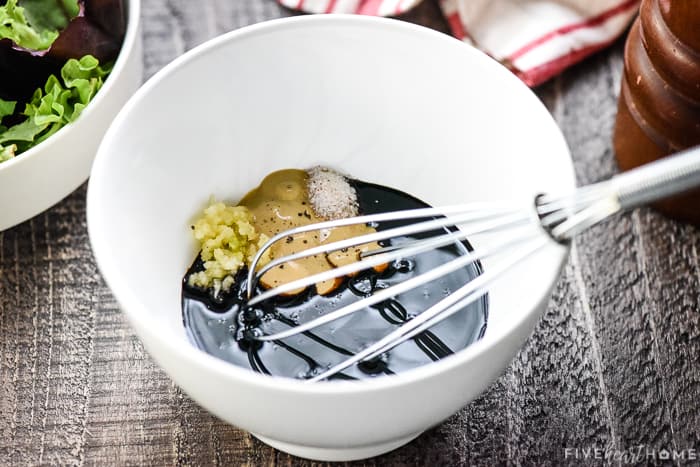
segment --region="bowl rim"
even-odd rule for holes
[[[16,166],[30,163],[30,159],[41,157],[50,157],[41,155],[50,153],[49,146],[64,138],[66,134],[76,127],[75,123],[88,118],[102,102],[121,74],[126,65],[127,59],[131,56],[137,42],[137,35],[140,34],[139,30],[141,11],[141,0],[127,0],[127,22],[125,35],[118,55],[112,70],[109,74],[102,87],[84,109],[76,121],[65,125],[44,141],[11,159],[0,164],[0,173]]]
[[[216,373],[219,377],[272,391],[290,393],[297,395],[352,395],[394,389],[413,384],[453,370],[478,356],[501,344],[516,332],[537,308],[520,313],[505,326],[496,338],[477,341],[447,358],[393,375],[358,381],[334,381],[328,384],[313,384],[300,380],[259,374],[212,356],[172,335],[168,339],[158,332],[159,321],[151,317],[147,307],[132,292],[109,257],[110,248],[97,232],[103,229],[95,224],[99,210],[95,199],[100,179],[109,176],[106,170],[106,155],[120,128],[143,98],[155,87],[172,73],[229,42],[243,40],[250,36],[279,32],[285,29],[333,24],[340,26],[348,25],[387,29],[421,35],[435,41],[441,41],[448,47],[462,47],[465,53],[470,53],[488,62],[490,67],[505,80],[510,80],[529,93],[534,105],[539,105],[554,125],[561,141],[568,174],[558,174],[575,188],[574,170],[568,146],[551,114],[533,92],[514,75],[486,54],[453,37],[432,29],[396,19],[347,14],[297,16],[270,20],[237,29],[208,40],[176,58],[156,73],[127,101],[113,121],[98,149],[92,169],[87,195],[87,221],[90,241],[98,268],[136,333],[148,349],[151,344],[146,338],[154,339],[177,361],[185,361],[208,372]],[[551,241],[562,248],[557,249],[561,268],[568,255],[569,248]],[[551,288],[561,273],[556,269],[548,279]],[[168,371],[170,378],[175,377]]]

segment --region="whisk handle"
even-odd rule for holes
[[[629,209],[653,202],[686,191],[695,187],[700,187],[700,145],[670,156],[615,176],[610,180],[618,197],[619,206],[623,209]]]

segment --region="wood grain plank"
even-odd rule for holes
[[[700,399],[700,277],[698,271],[696,246],[700,243],[700,230],[694,227],[676,223],[649,209],[638,210],[634,217],[641,244],[640,262],[648,277],[647,295],[650,299],[650,308],[653,314],[654,338],[655,348],[658,355],[658,368],[663,377],[663,391],[669,411],[674,447],[681,450],[693,448],[700,445],[700,411],[697,406]]]
[[[33,417],[27,415],[33,406],[35,383],[27,374],[34,374],[37,357],[37,343],[39,331],[37,327],[33,295],[34,290],[26,290],[25,284],[31,284],[33,274],[27,274],[32,269],[23,266],[29,263],[25,257],[21,262],[22,253],[26,253],[26,248],[20,246],[20,239],[30,237],[32,232],[32,224],[26,223],[18,228],[0,233],[2,237],[2,260],[0,278],[0,287],[2,291],[0,298],[1,321],[2,325],[0,340],[3,356],[3,397],[0,401],[0,413],[4,424],[3,435],[0,441],[0,461],[8,463],[15,459],[26,456],[26,443],[16,443],[15,439],[31,434],[30,422],[33,422]]]
[[[586,446],[608,447],[612,445],[611,427],[605,386],[600,384],[601,370],[596,340],[589,327],[586,316],[585,297],[581,297],[576,278],[576,262],[570,262],[565,269],[563,277],[553,295],[550,305],[525,347],[519,354],[511,368],[511,411],[513,415],[510,442],[511,457],[526,463],[540,465],[558,465],[565,460],[565,449]],[[578,254],[575,248],[571,254]]]
[[[142,2],[142,26],[144,73],[144,80],[150,77],[173,59],[183,54],[187,49],[183,29],[183,19],[179,17],[167,0],[150,0]]]
[[[659,370],[659,356],[654,347],[653,318],[647,294],[649,278],[640,261],[640,239],[631,214],[625,214],[603,223],[580,236],[578,241],[583,279],[588,286],[590,303],[601,348],[602,366],[609,404],[613,417],[613,429],[617,437],[616,444],[623,449],[642,444],[659,449],[674,447],[667,396],[663,391],[664,379]],[[600,55],[565,74],[565,109],[561,123],[572,150],[578,178],[581,183],[589,183],[607,178],[616,172],[610,144],[616,109],[615,105],[619,81],[621,45],[619,42],[611,54]]]
[[[0,439],[11,440],[15,438],[16,424],[14,417],[17,405],[16,376],[16,371],[18,367],[19,349],[15,342],[14,336],[17,332],[13,328],[17,320],[10,319],[15,312],[12,302],[17,296],[17,285],[15,272],[11,267],[10,258],[14,256],[14,243],[8,234],[0,232],[0,337],[0,381]],[[7,443],[0,446],[0,460],[7,463],[12,455],[12,447]]]
[[[388,454],[372,459],[373,465],[501,465],[507,461],[508,419],[507,377],[501,377],[481,396],[466,407],[440,425],[426,432],[414,441]]]
[[[8,290],[15,289],[15,293],[2,295],[5,314],[3,321],[9,325],[3,331],[2,341],[16,347],[12,382],[16,391],[11,416],[14,428],[11,438],[2,438],[4,458],[10,461],[37,462],[40,456],[40,445],[46,412],[45,402],[49,392],[50,383],[46,377],[49,373],[53,331],[51,327],[53,320],[50,315],[41,311],[49,308],[47,270],[35,267],[39,258],[46,257],[45,242],[37,246],[36,229],[37,219],[3,234],[5,245],[12,249],[6,252],[3,279]]]
[[[208,0],[204,2],[194,2],[187,0],[150,0],[143,2],[142,17],[144,48],[144,77],[147,79],[166,64],[186,51],[216,36],[243,26],[266,20],[290,15],[290,12],[272,1],[256,0],[237,1],[219,0]]]
[[[3,255],[3,289],[8,289],[13,279],[19,294],[2,294],[3,310],[3,340],[16,348],[15,366],[12,381],[15,391],[12,417],[14,429],[10,436],[2,437],[0,452],[13,463],[80,463],[84,426],[82,421],[86,407],[92,347],[91,330],[94,307],[91,294],[85,292],[96,285],[96,271],[92,263],[86,233],[75,235],[72,230],[74,225],[65,221],[72,213],[84,213],[84,192],[81,196],[73,197],[53,210],[3,234],[3,245],[12,244],[15,250],[8,265],[6,250]],[[73,238],[76,242],[64,242],[67,237]],[[3,415],[9,412],[3,405]],[[65,261],[66,256],[75,259]]]
[[[176,403],[178,423],[176,433],[175,447],[178,465],[270,465],[274,464],[276,457],[276,451],[256,439],[248,433],[220,420],[202,409],[178,388],[173,388]]]
[[[171,380],[155,364],[146,353],[141,344],[125,323],[122,315],[108,290],[103,285],[95,291],[100,303],[95,324],[95,340],[91,386],[91,400],[86,420],[85,463],[91,465],[131,464],[136,465],[173,465],[177,457],[174,447],[177,413]]]
[[[215,0],[204,3],[193,2],[186,0],[168,0],[169,7],[174,15],[181,19],[183,26],[183,37],[188,49],[193,47],[215,36],[249,25],[272,19],[281,18],[295,13],[272,1],[251,0],[243,2]]]
[[[77,463],[82,461],[82,446],[84,441],[85,417],[90,394],[89,378],[92,365],[93,333],[96,303],[90,290],[94,290],[100,283],[89,247],[85,221],[83,215],[85,208],[84,190],[41,217],[44,221],[39,232],[46,243],[46,266],[48,277],[49,316],[52,321],[52,342],[47,370],[51,384],[44,402],[46,412],[42,421],[43,432],[41,440],[40,463],[49,461],[42,456],[49,453],[62,463]]]

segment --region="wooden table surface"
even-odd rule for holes
[[[596,448],[623,453],[643,447],[643,462],[700,464],[700,230],[667,220],[646,208],[601,224],[578,238],[548,307],[531,338],[505,373],[479,399],[402,449],[367,461],[366,465],[553,464],[581,461]],[[151,360],[120,314],[114,300],[97,271],[86,234],[84,186],[47,212],[0,235],[0,465],[16,464],[97,465],[151,464],[160,465],[310,464],[277,451],[208,414],[185,396]],[[610,144],[622,63],[621,41],[536,90],[558,121],[572,149],[579,184],[610,177],[616,171]],[[192,47],[216,35],[251,23],[291,14],[270,0],[143,0],[143,25],[145,78]],[[446,26],[433,0],[427,0],[404,19],[446,31]],[[686,456],[667,462],[663,449]],[[588,459],[591,464],[614,463],[614,459]]]

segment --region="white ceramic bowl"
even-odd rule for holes
[[[76,121],[64,127],[45,141],[14,158],[0,164],[0,199],[12,201],[5,202],[0,210],[0,231],[7,229],[32,217],[52,206],[73,191],[87,179],[99,143],[110,123],[121,107],[139,86],[142,79],[142,63],[140,21],[140,0],[127,0],[128,15],[126,36],[112,72],[99,92]]]
[[[478,395],[503,371],[525,340],[544,307],[568,251],[553,243],[508,275],[492,290],[489,325],[483,340],[442,361],[404,373],[368,381],[307,384],[294,380],[260,375],[209,356],[190,345],[183,329],[180,305],[180,279],[197,252],[187,225],[212,194],[234,202],[274,169],[328,164],[361,179],[399,188],[436,205],[474,200],[513,199],[529,203],[536,192],[572,189],[574,181],[567,145],[553,120],[537,98],[509,72],[483,54],[446,35],[395,20],[340,16],[313,16],[279,20],[252,26],[218,37],[175,60],[141,88],[118,115],[98,151],[88,191],[88,226],[99,267],[129,320],[151,355],[194,400],[221,418],[252,433],[274,447],[309,459],[346,460],[372,456],[400,446],[449,416]]]

